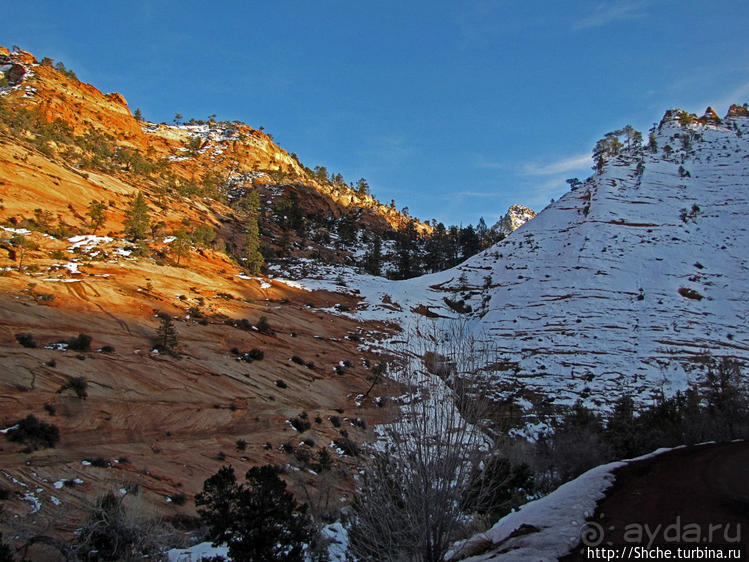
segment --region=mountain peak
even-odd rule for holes
[[[512,233],[529,220],[535,217],[536,213],[531,209],[519,204],[514,204],[509,207],[507,212],[492,228],[493,231],[506,236]]]

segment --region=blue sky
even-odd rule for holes
[[[61,60],[81,78],[105,92],[118,91],[149,120],[171,122],[177,112],[189,117],[240,120],[265,130],[310,168],[320,164],[352,181],[365,176],[380,200],[408,207],[413,216],[456,224],[476,223],[482,215],[490,225],[514,202],[539,210],[567,190],[564,178],[589,176],[589,155],[597,138],[628,123],[644,132],[672,106],[699,113],[712,104],[722,116],[731,102],[749,102],[749,7],[745,1],[501,1],[385,1],[364,3],[347,1],[204,2],[159,0],[123,2],[25,1],[5,5],[2,44],[21,46],[37,55]]]

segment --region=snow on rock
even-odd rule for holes
[[[330,541],[327,548],[328,560],[331,562],[345,562],[349,559],[347,556],[349,545],[348,533],[346,529],[340,521],[325,525],[321,530],[322,537]]]
[[[502,518],[487,531],[454,545],[446,556],[446,560],[462,560],[474,562],[489,560],[527,560],[552,561],[571,552],[580,543],[581,535],[589,528],[585,521],[594,514],[598,502],[605,497],[605,492],[615,481],[614,471],[629,463],[647,459],[674,449],[662,448],[637,458],[623,461],[617,461],[593,468],[575,479],[564,484],[547,496],[528,503]],[[470,556],[478,550],[482,551],[480,555]]]
[[[87,248],[93,247],[105,243],[109,243],[113,241],[113,238],[105,236],[87,235],[79,235],[68,238],[68,241],[72,243],[71,250],[82,247]]]
[[[23,500],[31,503],[31,514],[36,513],[41,509],[41,502],[32,492],[28,492],[23,496]]]
[[[215,547],[209,542],[203,542],[188,548],[182,549],[172,549],[166,552],[167,558],[169,562],[191,562],[198,561],[204,558],[209,558],[217,556],[222,556],[229,560],[228,553],[228,547],[224,546]]]

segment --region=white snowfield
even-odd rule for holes
[[[487,531],[454,545],[446,556],[446,560],[462,560],[466,562],[531,560],[536,561],[554,561],[570,552],[580,544],[582,534],[589,528],[585,521],[594,514],[597,503],[605,497],[605,492],[615,481],[614,471],[631,462],[647,459],[674,449],[663,448],[634,459],[613,462],[593,468],[575,479],[564,484],[550,494],[538,500],[527,503],[501,519]],[[478,549],[484,552],[479,555],[463,557]]]
[[[426,318],[424,311],[448,318],[464,318],[473,336],[485,339],[506,361],[486,378],[497,398],[539,394],[558,404],[571,404],[582,397],[589,407],[606,409],[625,391],[642,401],[663,390],[668,396],[703,376],[705,368],[695,360],[703,352],[749,361],[749,117],[731,117],[718,124],[693,123],[684,125],[669,111],[656,132],[657,152],[641,147],[623,148],[603,169],[553,203],[503,241],[450,270],[400,282],[345,271],[343,277],[349,290],[358,290],[365,300],[352,314],[364,320],[379,320],[410,327],[446,320]],[[333,281],[303,280],[305,287],[341,290]]]

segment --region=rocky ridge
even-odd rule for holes
[[[506,237],[519,228],[529,220],[535,217],[536,213],[527,207],[519,204],[513,204],[508,209],[507,213],[496,223],[492,227],[492,231],[498,234]]]
[[[722,120],[709,109],[703,118],[678,110],[668,110],[647,145],[631,143],[606,154],[601,169],[502,241],[449,271],[397,282],[352,276],[345,280],[365,298],[365,307],[356,316],[362,319],[396,319],[424,334],[426,324],[465,323],[466,330],[485,343],[501,357],[484,376],[498,403],[515,403],[530,413],[544,410],[544,404],[573,404],[580,399],[590,407],[605,410],[625,392],[643,402],[662,392],[669,395],[703,379],[706,354],[734,357],[743,362],[749,361],[749,343],[745,328],[749,314],[749,263],[743,250],[749,243],[749,229],[744,218],[749,211],[749,115],[746,108],[734,105]]]

